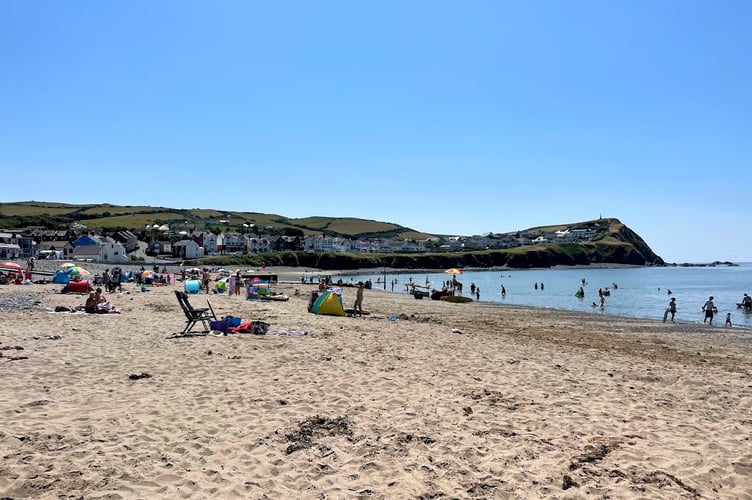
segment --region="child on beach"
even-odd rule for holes
[[[730,312],[726,314],[725,327],[732,327],[731,314]]]

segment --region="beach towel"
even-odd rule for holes
[[[270,324],[262,321],[247,321],[242,323],[236,327],[228,327],[228,332],[239,333],[250,333],[260,335],[266,334],[269,329]]]
[[[266,335],[292,336],[303,336],[307,335],[307,332],[301,330],[287,329],[275,329],[267,331]]]

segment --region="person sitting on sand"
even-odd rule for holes
[[[94,314],[98,313],[97,301],[96,292],[90,292],[84,305],[84,311],[87,313]]]
[[[101,288],[97,288],[95,292],[95,296],[97,303],[97,312],[102,313],[108,313],[113,312],[114,308],[109,302],[103,294]]]

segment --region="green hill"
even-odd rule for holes
[[[296,219],[274,214],[230,211],[211,209],[180,209],[145,206],[122,206],[106,204],[96,205],[77,205],[53,202],[26,201],[28,202],[0,203],[0,227],[17,228],[32,226],[43,226],[50,229],[64,227],[73,222],[81,223],[92,229],[141,231],[146,225],[181,224],[195,225],[198,229],[208,229],[218,227],[225,231],[258,232],[277,234],[295,233],[304,235],[324,233],[328,235],[354,238],[421,239],[433,236],[395,224],[355,218],[309,217]]]
[[[559,265],[623,264],[636,265],[665,265],[660,256],[656,255],[642,238],[617,219],[608,218],[575,223],[536,227],[517,232],[516,236],[533,239],[536,235],[551,237],[557,230],[590,231],[592,235],[587,241],[549,242],[510,248],[439,253],[402,254],[311,254],[288,252],[277,252],[273,254],[217,258],[224,262],[235,259],[238,264],[296,265],[329,269],[349,269],[378,267],[435,269],[453,267],[483,267],[505,266],[517,268],[549,267]],[[314,216],[302,218],[289,218],[282,215],[209,209],[178,209],[165,207],[102,205],[79,205],[51,202],[26,201],[28,202],[0,203],[0,228],[17,229],[35,225],[57,230],[75,222],[108,232],[124,228],[139,233],[147,225],[193,225],[198,229],[277,234],[309,235],[322,233],[334,237],[385,239],[424,239],[436,236],[392,223],[361,219]]]

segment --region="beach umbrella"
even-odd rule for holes
[[[14,262],[9,261],[5,261],[5,262],[0,263],[0,267],[14,270],[16,272],[23,272],[23,267],[20,265]]]
[[[78,266],[74,263],[68,262],[69,263],[64,263],[59,266],[62,269],[67,269],[72,267],[76,267]]]
[[[79,266],[72,266],[74,267],[70,267],[65,271],[68,276],[87,276],[91,274],[89,271]]]
[[[460,269],[456,268],[452,268],[445,270],[444,273],[449,274],[461,274],[464,272]]]
[[[153,271],[146,271],[142,272],[142,279],[149,279],[153,278]]]

